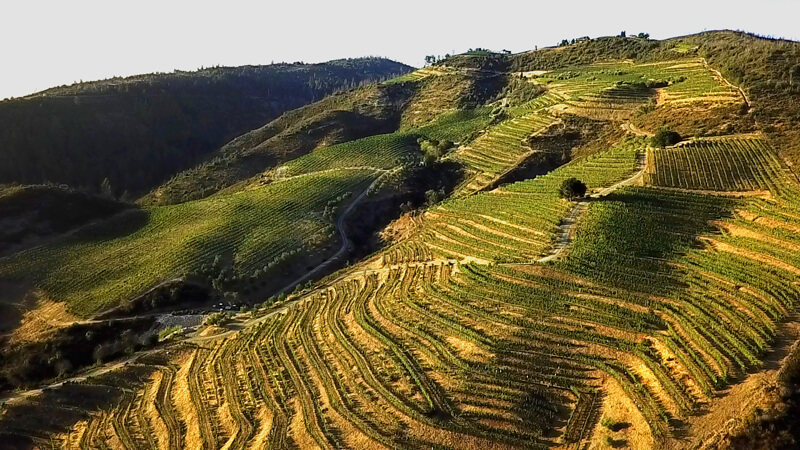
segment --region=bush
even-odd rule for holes
[[[601,421],[601,425],[606,428],[611,430],[615,428],[617,424],[617,422],[609,417],[608,416],[604,416]]]
[[[585,184],[576,178],[572,177],[565,180],[562,184],[560,190],[560,194],[562,198],[566,198],[571,200],[582,197],[586,194],[587,188]]]
[[[668,146],[676,144],[681,141],[681,136],[676,132],[665,128],[661,128],[651,139],[651,143],[654,147],[658,147],[662,148]]]
[[[163,341],[169,338],[182,333],[183,331],[183,327],[179,325],[174,325],[176,326],[169,327],[162,330],[158,333],[158,341]]]
[[[425,192],[426,202],[428,206],[433,206],[441,201],[445,198],[445,192],[441,189],[437,191],[432,189]]]
[[[224,325],[228,320],[228,315],[222,312],[216,312],[218,313],[213,313],[207,316],[205,320],[204,319],[204,324],[209,325]]]
[[[442,157],[446,152],[454,147],[454,142],[447,140],[440,141],[435,139],[428,140],[421,137],[418,141],[420,148],[424,153],[426,163],[431,163]]]

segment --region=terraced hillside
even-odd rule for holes
[[[323,232],[340,229],[341,209],[358,199],[392,190],[375,180],[407,171],[456,166],[465,174],[448,199],[437,200],[433,190],[424,207],[407,213],[392,226],[405,228],[399,241],[289,297],[231,317],[214,316],[214,323],[184,337],[169,337],[158,347],[33,391],[6,394],[0,420],[0,436],[45,447],[92,448],[716,448],[725,434],[760,412],[764,392],[779,389],[781,374],[797,353],[800,280],[800,181],[765,134],[730,133],[709,137],[695,123],[751,101],[698,58],[673,58],[664,61],[590,63],[529,76],[545,88],[540,97],[512,107],[501,98],[484,108],[465,108],[401,126],[399,131],[317,149],[305,156],[270,167],[248,183],[195,202],[144,209],[151,219],[139,229],[160,252],[140,252],[139,260],[193,264],[210,258],[185,252],[212,248],[225,237],[234,267],[259,267],[272,252],[268,236],[294,236],[303,219],[313,218]],[[533,179],[487,188],[531,155],[524,142],[538,131],[567,114],[609,122],[623,138],[595,153],[572,148],[580,157]],[[78,261],[111,256],[123,266],[130,249],[107,253],[98,249],[131,241],[128,236],[77,245],[62,243],[71,252],[45,269],[30,264],[43,258],[32,252],[1,262],[18,276],[38,273],[44,290],[49,276],[76,277]],[[670,117],[698,134],[666,148],[654,148],[636,124],[660,119],[678,105],[690,105],[698,116]],[[169,242],[171,223],[157,227],[151,218],[171,211],[187,223],[186,241]],[[573,203],[558,195],[562,182],[574,176],[587,184],[588,196]],[[454,151],[433,157],[422,152],[438,139],[462,143]],[[451,69],[436,67],[404,77],[398,84],[442,77]],[[280,202],[283,221],[271,229],[266,215]],[[216,204],[221,214],[203,214]],[[738,108],[747,121],[750,108]]]
[[[718,139],[700,139],[686,142],[672,148],[660,149],[651,152],[650,171],[647,175],[648,182],[658,186],[691,189],[706,189],[720,191],[778,190],[780,185],[775,180],[787,175],[787,171],[775,152],[758,136],[743,136],[739,137]]]
[[[408,447],[453,446],[460,448],[565,446],[610,434],[640,449],[662,444],[725,391],[763,366],[762,359],[774,342],[782,320],[797,310],[799,263],[791,249],[800,245],[791,231],[798,211],[796,181],[781,176],[774,200],[710,195],[646,187],[623,187],[590,204],[566,257],[549,264],[476,264],[441,258],[422,263],[389,264],[378,259],[350,271],[290,306],[249,321],[243,332],[221,339],[196,338],[191,346],[180,346],[177,359],[155,365],[146,358],[138,362],[153,371],[145,388],[134,396],[124,395],[112,410],[79,425],[64,439],[90,447],[110,440],[136,447],[174,443],[193,446],[346,447]],[[619,154],[635,155],[636,142],[560,172],[590,175],[595,167],[621,174],[594,182],[602,187],[633,171],[630,155],[621,167]],[[618,433],[597,424],[602,415],[627,425]],[[484,193],[498,206],[516,201],[500,193]],[[505,229],[528,225],[507,215]],[[31,434],[23,420],[4,426]],[[509,187],[531,193],[529,181]],[[530,204],[543,206],[542,200],[530,199]],[[702,179],[702,170],[690,174]]]
[[[527,81],[541,86],[547,93],[522,105],[509,108],[506,112],[508,118],[486,132],[468,145],[460,147],[453,157],[465,165],[472,174],[461,189],[467,194],[488,187],[503,174],[521,163],[535,152],[528,143],[528,139],[557,122],[560,114],[573,114],[593,119],[618,121],[632,119],[637,112],[648,105],[677,106],[693,105],[700,108],[730,104],[740,104],[744,101],[737,88],[728,84],[698,58],[648,63],[610,62],[550,71],[543,71],[526,77]]]
[[[571,206],[559,197],[558,188],[566,178],[577,177],[585,182],[590,190],[610,185],[634,173],[638,154],[646,150],[644,139],[629,139],[617,148],[584,160],[574,161],[544,176],[499,188],[484,194],[450,200],[424,213],[422,230],[418,236],[387,251],[384,258],[387,263],[393,263],[439,259],[474,260],[504,262],[524,262],[533,260],[546,254],[553,245],[558,225]]]

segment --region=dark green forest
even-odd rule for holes
[[[285,112],[318,100],[331,93],[382,80],[411,71],[411,67],[381,58],[362,58],[333,61],[319,64],[284,63],[265,66],[217,67],[196,71],[117,78],[54,88],[23,98],[0,101],[0,183],[62,183],[92,191],[99,191],[106,178],[114,196],[137,197],[179,172],[202,161],[205,156],[241,134],[268,122]]]

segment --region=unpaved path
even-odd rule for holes
[[[747,95],[741,87],[730,82],[722,75],[720,71],[710,66],[705,58],[702,58],[704,66],[716,74],[724,83],[733,88],[738,90],[748,108],[748,112],[752,110],[751,103]]]
[[[271,184],[293,180],[300,178],[346,170],[359,171],[364,171],[369,170],[377,172],[388,172],[394,169],[384,169],[371,166],[347,166],[343,167],[339,167],[303,173],[297,175],[287,176],[280,176],[280,168],[275,170],[276,178],[272,180]]]
[[[383,171],[382,175],[378,177],[351,202],[339,217],[336,224],[342,243],[340,249],[332,256],[310,271],[290,283],[276,293],[278,294],[290,292],[298,285],[309,279],[344,256],[348,251],[350,243],[344,228],[344,222],[352,210],[365,198],[367,194],[383,177],[395,172],[402,167],[397,167],[388,171]]]
[[[15,391],[6,394],[0,397],[0,403],[5,404],[13,404],[22,400],[42,394],[44,391],[61,387],[64,383],[77,383],[84,382],[90,378],[100,376],[109,372],[120,369],[133,362],[138,358],[146,355],[164,350],[162,347],[139,352],[132,356],[118,360],[90,369],[72,377],[60,380],[35,389]]]
[[[555,245],[551,250],[550,254],[537,260],[536,263],[547,262],[553,260],[560,256],[569,245],[571,243],[575,225],[580,217],[586,210],[590,201],[606,196],[611,193],[624,186],[632,185],[642,179],[646,169],[647,151],[637,154],[637,172],[629,178],[619,182],[587,197],[576,203],[570,210],[566,217],[559,226]]]
[[[634,125],[629,121],[625,121],[621,124],[621,128],[626,131],[637,136],[650,137],[654,136],[654,134],[646,131],[642,130]]]

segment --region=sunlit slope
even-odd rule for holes
[[[701,59],[692,58],[649,63],[615,62],[599,63],[544,72],[524,78],[545,90],[544,94],[524,104],[502,109],[506,118],[487,130],[473,142],[458,149],[452,158],[464,164],[471,174],[462,187],[461,194],[474,192],[488,186],[500,176],[530,157],[535,152],[528,143],[529,138],[556,123],[560,114],[573,114],[597,120],[612,121],[628,120],[644,108],[654,108],[658,106],[692,106],[704,108],[744,102],[737,89],[727,84],[711,69],[705,66]]]
[[[770,148],[764,140],[756,135],[691,140],[670,148],[656,149],[651,153],[646,181],[656,186],[691,189],[721,191],[782,190],[782,179],[791,175],[774,150]]]
[[[582,441],[592,436],[604,398],[598,392],[617,391],[636,413],[616,418],[630,424],[631,430],[654,436],[648,445],[663,445],[679,424],[712,402],[724,388],[760,366],[782,319],[796,309],[800,263],[790,249],[800,246],[800,240],[792,232],[800,205],[776,192],[777,201],[716,196],[647,187],[626,187],[590,203],[575,232],[567,257],[553,264],[515,265],[460,264],[449,260],[353,270],[348,277],[316,291],[283,314],[266,320],[236,337],[195,351],[161,376],[168,384],[162,421],[187,424],[178,438],[220,447],[227,444],[278,447],[290,442],[307,447],[427,447],[458,442],[465,448],[527,448]],[[147,436],[123,420],[118,428],[96,418],[89,427],[89,442],[118,434],[139,446]],[[625,170],[614,168],[620,152],[635,155],[635,145],[593,158],[587,167],[607,161],[609,171],[619,170],[619,176],[593,179],[589,168],[571,172],[606,186],[634,169],[629,155]],[[531,211],[550,201],[529,193],[532,181],[509,186],[509,192],[527,192]],[[110,412],[120,418],[129,408],[145,410],[152,401],[145,395]],[[181,386],[190,386],[191,406],[178,406],[177,401]],[[797,192],[797,184],[785,177],[778,181],[786,195]],[[504,217],[508,225],[525,226],[524,215]],[[505,201],[498,195],[494,210]]]
[[[165,207],[156,207],[124,214],[104,223],[86,228],[55,243],[29,250],[0,260],[0,276],[33,284],[44,291],[47,296],[58,301],[66,301],[76,314],[89,315],[116,305],[164,280],[198,273],[219,258],[223,265],[230,265],[234,275],[248,280],[277,264],[289,264],[311,252],[317,252],[326,246],[330,248],[336,241],[332,219],[323,215],[327,206],[340,204],[378,175],[375,170],[362,169],[333,172],[290,180],[234,194],[220,194],[204,200]]]
[[[571,207],[571,203],[559,197],[558,192],[561,183],[568,178],[577,177],[587,184],[588,190],[610,185],[635,173],[637,154],[643,154],[646,147],[644,140],[632,138],[622,143],[619,147],[583,160],[577,160],[543,176],[463,198],[451,199],[425,213],[421,230],[418,236],[385,252],[384,261],[388,264],[435,259],[477,260],[504,262],[529,262],[544,255],[552,246],[559,223]]]

